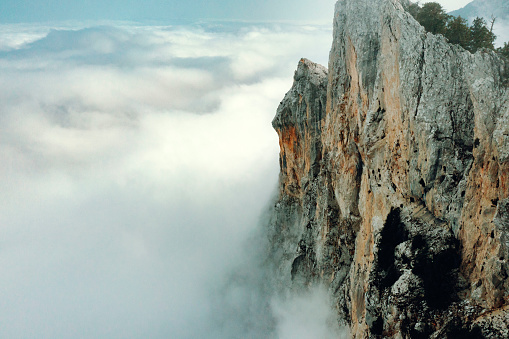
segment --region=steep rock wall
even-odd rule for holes
[[[270,224],[271,254],[276,263],[281,287],[299,288],[316,282],[329,286],[341,322],[349,326],[353,338],[375,337],[453,337],[462,336],[507,337],[509,292],[509,100],[506,65],[493,52],[482,51],[473,55],[437,36],[428,33],[405,11],[397,0],[341,0],[336,3],[333,40],[328,70],[305,59],[300,61],[293,86],[279,106],[273,125],[280,138],[280,195]]]

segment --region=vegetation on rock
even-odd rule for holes
[[[509,43],[507,42],[505,42],[503,47],[499,47],[497,50],[498,53],[503,56],[509,59]]]
[[[493,25],[489,28],[484,18],[478,17],[473,20],[472,25],[468,24],[467,20],[460,16],[456,17],[451,15],[448,15],[440,4],[435,2],[426,3],[421,6],[417,3],[408,2],[404,7],[428,32],[444,35],[451,43],[456,44],[473,53],[483,48],[495,50],[494,43],[496,36],[491,29]],[[509,57],[509,50],[508,43],[505,43],[503,47],[496,49],[499,54],[505,57]],[[496,18],[493,18],[492,25]]]

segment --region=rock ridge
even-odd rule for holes
[[[279,106],[272,124],[280,137],[280,194],[269,223],[270,255],[275,263],[280,287],[300,288],[319,283],[328,286],[341,324],[349,326],[352,338],[442,338],[473,337],[500,338],[509,336],[509,144],[509,97],[506,65],[494,52],[484,51],[473,54],[447,42],[445,38],[427,33],[396,0],[339,0],[335,7],[334,30],[328,69],[304,59],[300,59],[292,87]]]

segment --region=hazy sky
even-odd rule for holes
[[[420,1],[421,5],[422,3],[431,2],[437,2],[441,4],[448,12],[454,10],[458,9],[463,7],[472,1],[473,0],[436,0],[434,1]]]
[[[246,1],[230,0],[110,0],[91,0],[87,1],[69,0],[1,0],[0,5],[0,22],[21,22],[44,21],[73,20],[132,20],[136,21],[145,20],[167,21],[206,19],[268,20],[323,21],[332,21],[335,0],[281,0],[277,1],[269,0]],[[460,8],[467,4],[470,0],[441,0],[439,1],[448,11]]]
[[[177,0],[91,0],[87,1],[67,0],[50,0],[46,1],[34,0],[3,0],[0,4],[0,20],[12,22],[42,20],[107,19],[138,20],[217,19],[266,20],[324,20],[331,19],[334,0],[323,0],[305,1],[283,0],[278,1],[266,0],[249,1],[227,0],[189,0],[185,1]]]

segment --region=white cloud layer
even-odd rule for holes
[[[272,299],[272,305],[277,323],[276,331],[278,339],[312,339],[316,338],[327,339],[335,339],[339,338],[344,339],[348,338],[348,334],[346,330],[340,328],[336,321],[337,316],[329,305],[327,292],[321,287],[316,287],[308,291],[297,294],[292,294],[284,298],[279,297]]]
[[[0,54],[0,265],[0,280],[0,338],[233,338],[246,333],[252,337],[277,335],[266,293],[258,282],[263,274],[257,264],[260,216],[276,186],[278,141],[270,122],[281,99],[290,86],[294,68],[302,55],[326,64],[332,32],[321,27],[272,26],[221,23],[179,27],[163,27],[124,25],[91,27],[73,26],[58,27],[0,25]],[[288,314],[280,304],[276,310],[285,325]]]

